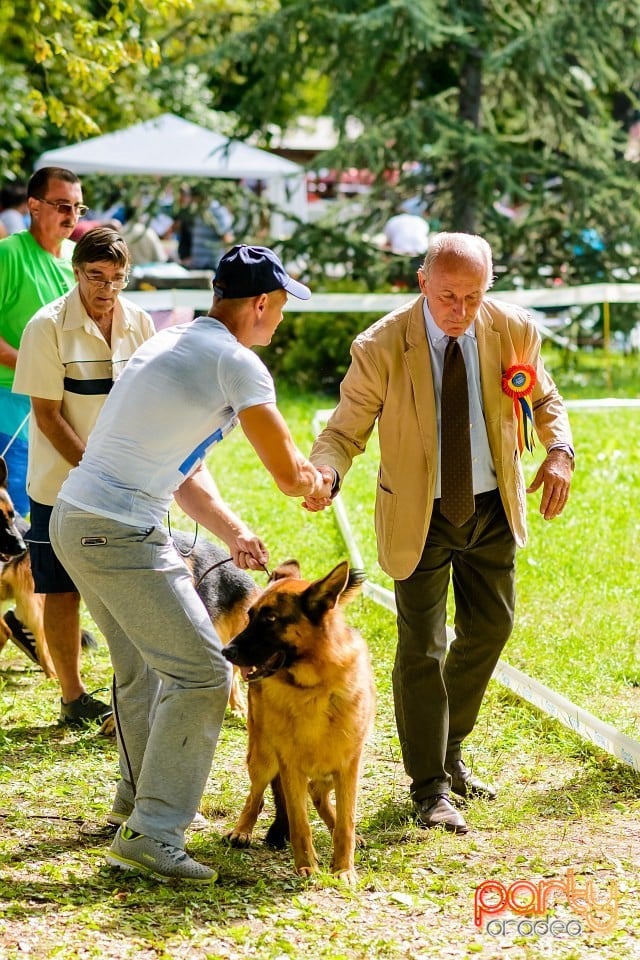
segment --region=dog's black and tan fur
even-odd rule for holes
[[[196,588],[222,644],[227,645],[247,624],[249,607],[260,591],[252,577],[229,561],[228,552],[208,540],[198,536],[194,541],[194,535],[172,530],[172,538],[177,549],[189,569]],[[246,717],[247,709],[238,671],[234,669],[229,704],[231,712]]]
[[[252,787],[237,825],[227,837],[233,846],[248,846],[267,786],[272,783],[277,815],[267,834],[267,843],[280,847],[290,837],[297,871],[304,876],[317,871],[318,863],[308,819],[307,792],[333,836],[332,871],[349,884],[354,884],[355,815],[362,750],[375,714],[375,692],[368,650],[363,638],[346,624],[341,607],[358,592],[365,575],[342,562],[325,577],[312,583],[301,579],[297,563],[290,561],[277,571],[274,580],[249,608],[249,624],[223,651],[226,658],[239,667],[249,682],[248,729],[248,769]],[[335,809],[330,800],[330,791],[335,790]]]
[[[46,641],[43,624],[43,596],[35,593],[27,545],[22,537],[28,525],[16,514],[6,486],[8,473],[5,460],[0,456],[0,604],[10,601],[14,601],[17,620],[34,636],[39,664],[48,677],[54,678],[56,674]],[[2,615],[0,615],[0,652],[9,639],[14,639],[12,631]]]

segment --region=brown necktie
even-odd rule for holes
[[[456,338],[450,337],[445,352],[442,382],[441,403],[441,512],[454,526],[461,526],[473,515],[475,508],[472,474],[468,388],[465,363],[461,349]]]

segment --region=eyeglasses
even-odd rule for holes
[[[106,280],[100,277],[93,276],[86,273],[82,268],[78,268],[88,282],[90,284],[98,288],[105,289],[111,288],[115,291],[120,290],[127,286],[130,278],[128,274],[122,278],[118,278],[114,280]]]
[[[70,202],[58,200],[59,201],[52,201],[46,198],[34,197],[39,201],[47,204],[56,208],[57,212],[60,214],[66,215],[74,213],[79,218],[85,216],[89,209],[89,207],[83,204],[71,204]]]

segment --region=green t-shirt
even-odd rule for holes
[[[71,258],[75,244],[68,240],[63,240],[60,258],[55,257],[40,246],[29,231],[25,230],[14,234],[0,241],[0,336],[14,348],[18,348],[26,324],[39,309],[68,292],[75,284]],[[14,371],[0,363],[0,386],[11,389],[14,377]]]

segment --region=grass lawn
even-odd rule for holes
[[[23,958],[198,958],[388,958],[410,960],[479,956],[487,960],[596,957],[613,960],[640,955],[640,777],[492,682],[466,753],[467,760],[496,783],[500,791],[496,802],[471,801],[464,812],[471,829],[466,838],[422,831],[413,825],[395,730],[390,685],[395,639],[393,616],[363,597],[349,607],[349,619],[365,634],[372,653],[379,700],[376,727],[365,754],[358,828],[367,845],[357,854],[360,882],[356,891],[343,888],[326,873],[308,882],[294,875],[290,851],[272,852],[260,843],[269,811],[259,820],[254,848],[231,850],[221,840],[238,815],[247,789],[244,724],[228,717],[202,804],[212,829],[189,837],[189,849],[220,871],[220,883],[207,890],[161,884],[111,871],[103,862],[108,839],[102,829],[117,774],[115,745],[91,731],[72,733],[55,725],[57,688],[15,651],[6,647],[0,662],[0,960]],[[573,412],[577,465],[571,499],[564,516],[547,524],[536,513],[538,494],[530,502],[530,544],[518,557],[518,607],[515,631],[504,658],[635,738],[639,737],[640,693],[636,582],[640,559],[639,506],[640,415],[637,411]],[[278,493],[238,431],[213,456],[210,464],[224,495],[269,544],[272,564],[295,555],[309,578],[322,575],[347,554],[331,511],[312,516]],[[618,916],[609,932],[597,934],[561,896],[552,910],[556,933],[519,927],[474,927],[474,891],[483,881],[562,880],[573,869],[579,887],[591,881],[595,895],[618,903]],[[344,498],[370,580],[389,585],[376,563],[371,523],[376,463],[373,445],[347,477]],[[280,404],[303,450],[309,447],[314,409],[331,405],[326,399],[283,394]],[[110,683],[109,657],[103,644],[97,654],[85,655],[84,676],[96,687]],[[324,864],[330,845],[324,827],[314,820],[315,839]],[[574,371],[567,371],[566,396],[581,394]],[[526,474],[532,476],[541,456],[525,459]],[[176,513],[171,523],[188,528],[190,524]]]

